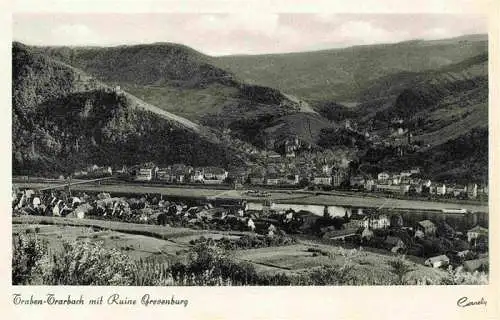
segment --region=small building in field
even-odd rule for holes
[[[373,239],[374,233],[371,229],[367,228],[363,228],[361,234],[361,239],[365,241],[367,241],[371,240],[372,237]]]
[[[445,255],[439,255],[441,256],[437,256],[429,258],[424,262],[425,265],[431,267],[435,268],[444,267],[448,265],[449,265],[450,261],[448,257]]]
[[[281,155],[274,151],[270,151],[267,153],[267,157],[271,159],[277,159],[281,158]]]

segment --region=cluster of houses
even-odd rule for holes
[[[228,171],[222,168],[216,167],[197,167],[187,166],[183,164],[177,164],[162,168],[157,167],[153,164],[149,164],[130,170],[136,181],[150,181],[154,180],[158,181],[162,181],[170,183],[189,183],[222,184],[228,177]]]
[[[114,173],[120,174],[125,173],[132,176],[137,181],[161,181],[169,183],[191,183],[220,184],[225,183],[228,177],[233,177],[232,181],[254,185],[266,185],[270,186],[287,185],[298,185],[304,180],[309,185],[336,187],[349,186],[353,189],[371,192],[379,192],[403,195],[434,195],[440,197],[456,197],[474,199],[482,194],[488,195],[488,186],[481,187],[474,183],[463,185],[448,185],[441,183],[434,183],[429,179],[423,178],[419,168],[414,168],[397,173],[381,172],[374,178],[368,175],[351,175],[347,167],[339,167],[326,163],[317,164],[309,171],[297,169],[275,169],[255,170],[249,170],[242,168],[228,172],[225,168],[215,167],[194,167],[182,164],[176,164],[161,168],[150,163],[141,165],[113,169],[107,165],[101,167],[94,165],[74,173],[74,177],[80,178],[110,176]],[[270,158],[274,152],[270,152]]]
[[[73,175],[76,178],[97,178],[101,177],[112,176],[114,171],[113,170],[110,166],[104,166],[92,165],[85,168],[82,170],[75,171]]]
[[[357,228],[361,238],[365,242],[374,237],[374,230],[385,229],[392,225],[391,220],[386,214],[360,215],[356,214],[352,214],[349,221],[343,225],[348,230],[353,230]],[[400,229],[409,230],[415,240],[421,240],[425,238],[432,239],[436,237],[438,229],[436,224],[432,221],[427,219],[418,222],[414,227],[406,227],[400,226]],[[458,239],[458,237],[465,239],[472,248],[476,247],[478,239],[482,237],[487,239],[488,235],[488,229],[477,225],[464,233],[458,232],[454,232],[449,237]],[[471,250],[463,250],[465,251],[453,252],[454,255],[465,260],[463,265],[467,271],[474,271],[482,266],[487,265],[487,255],[476,259],[466,259]],[[384,241],[384,247],[394,253],[405,252],[409,249],[409,245],[405,239],[394,235],[392,236],[387,236]],[[433,268],[444,267],[450,264],[450,253],[433,256],[425,260],[424,264]],[[341,238],[345,238],[344,234]]]
[[[311,174],[305,174],[299,170],[285,170],[280,172],[276,171],[272,172],[261,172],[249,174],[247,181],[253,185],[298,185],[303,179],[311,185],[338,187],[348,179],[349,175],[347,169],[334,167],[333,165],[327,164],[320,164],[311,170]]]
[[[448,185],[441,183],[434,183],[429,179],[425,179],[421,177],[419,168],[411,168],[413,169],[394,174],[386,172],[380,172],[375,179],[368,176],[358,175],[350,177],[350,187],[362,189],[369,191],[375,191],[396,194],[422,194],[453,197],[460,197],[472,199],[477,198],[479,194],[488,194],[488,186],[480,188],[477,184],[473,183],[466,185]]]

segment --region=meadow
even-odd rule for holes
[[[188,260],[190,252],[196,247],[195,240],[237,239],[251,233],[245,232],[204,231],[185,228],[177,228],[110,221],[31,216],[13,217],[12,236],[29,233],[34,234],[40,239],[46,240],[50,254],[62,254],[64,250],[64,242],[72,243],[76,242],[98,244],[107,250],[118,250],[135,262],[150,261],[170,265]],[[311,240],[297,240],[295,244],[248,249],[237,249],[227,252],[229,258],[237,263],[250,264],[257,274],[268,276],[284,274],[291,277],[298,277],[311,271],[327,267],[341,270],[348,265],[352,276],[372,284],[387,284],[396,280],[389,263],[398,257],[388,252],[384,254],[361,249],[348,249],[338,246],[325,244]],[[409,270],[406,276],[406,281],[414,282],[424,278],[437,283],[447,274],[445,270],[429,268],[420,264],[407,260]]]

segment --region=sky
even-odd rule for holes
[[[181,43],[209,55],[257,54],[307,51],[379,43],[392,43],[415,39],[443,39],[468,34],[488,33],[488,22],[486,16],[458,14],[339,14],[293,13],[276,14],[272,13],[160,13],[156,14],[98,13],[89,14],[73,13],[15,13],[13,17],[13,40],[32,45],[57,45],[78,46],[82,45],[103,46],[163,42]]]

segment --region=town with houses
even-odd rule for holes
[[[488,186],[474,183],[463,185],[439,183],[423,177],[420,168],[411,168],[407,170],[395,173],[389,172],[380,172],[375,177],[365,174],[351,174],[348,168],[342,168],[329,164],[318,164],[308,175],[304,175],[304,170],[297,169],[288,171],[279,169],[273,170],[272,163],[268,168],[267,172],[253,172],[249,170],[239,169],[231,171],[218,167],[195,167],[183,164],[176,164],[165,167],[159,167],[152,163],[147,163],[133,166],[117,168],[93,165],[83,170],[77,171],[72,175],[76,179],[80,178],[116,176],[136,181],[149,182],[161,182],[169,184],[197,184],[218,185],[229,184],[234,187],[246,185],[277,187],[323,187],[327,190],[338,189],[350,190],[362,192],[375,192],[396,195],[431,196],[446,198],[469,199],[485,198],[488,194]]]

